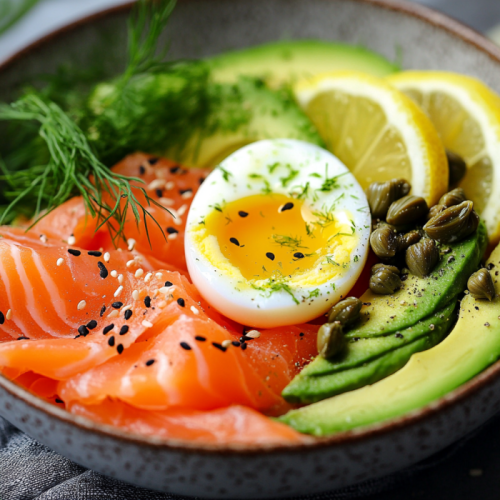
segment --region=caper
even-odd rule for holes
[[[424,229],[429,237],[441,243],[450,243],[460,241],[476,231],[479,223],[479,218],[473,209],[473,201],[464,201],[463,203],[449,207],[431,219],[425,224]]]
[[[317,348],[320,355],[325,358],[331,358],[343,350],[346,344],[346,340],[343,331],[342,324],[338,321],[331,323],[326,323],[319,328],[317,336]]]
[[[381,268],[371,276],[369,283],[369,287],[372,292],[376,294],[382,295],[386,295],[394,293],[401,285],[401,280],[399,276],[399,270],[397,274],[387,266],[383,267],[385,268]]]
[[[488,270],[483,268],[476,272],[471,275],[467,283],[468,289],[471,295],[476,299],[487,299],[491,301],[495,296],[495,289],[494,285],[493,280]]]
[[[379,263],[372,266],[371,271],[371,275],[373,275],[382,270],[387,270],[392,272],[398,275],[400,274],[400,270],[395,266],[386,264]]]
[[[416,244],[422,238],[422,234],[418,230],[413,230],[406,233],[407,234],[402,234],[398,235],[398,251],[402,251],[406,250],[410,246]]]
[[[465,175],[466,171],[466,164],[462,157],[457,154],[447,150],[446,153],[448,162],[449,172],[449,186],[453,186],[459,183]]]
[[[466,201],[466,197],[463,188],[455,188],[442,196],[439,201],[439,205],[444,205],[445,208],[448,208],[452,206],[457,205]]]
[[[411,273],[421,278],[427,276],[434,268],[438,262],[440,257],[439,250],[434,240],[424,238],[417,243],[409,247],[406,251],[406,266],[410,269]]]
[[[389,223],[397,226],[412,223],[424,217],[428,211],[428,207],[426,202],[423,198],[412,195],[408,195],[392,203],[388,211],[386,220]]]
[[[362,306],[362,302],[357,298],[353,297],[349,297],[337,303],[337,304],[330,309],[328,316],[328,322],[331,323],[335,321],[338,321],[345,327],[349,326],[353,324],[359,319],[360,315],[360,311]]]
[[[443,205],[438,204],[436,205],[435,205],[430,208],[426,218],[429,220],[431,219],[447,208]]]
[[[398,199],[406,195],[410,192],[411,186],[405,179],[394,179],[384,182],[373,182],[368,188],[367,193],[367,197],[370,207],[371,213],[373,218],[385,218],[388,210],[391,204]]]
[[[398,237],[396,232],[388,226],[384,226],[372,232],[370,239],[370,244],[373,251],[378,257],[384,260],[394,257],[398,249]]]

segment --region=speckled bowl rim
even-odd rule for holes
[[[325,438],[316,438],[310,442],[295,444],[230,444],[204,443],[142,435],[121,430],[109,425],[101,424],[84,417],[74,415],[43,400],[0,374],[0,387],[30,406],[47,414],[65,423],[108,437],[116,438],[129,443],[155,448],[160,448],[205,454],[245,455],[283,453],[302,453],[306,450],[335,446],[363,440],[393,432],[398,429],[408,427],[441,411],[459,404],[475,392],[493,383],[500,374],[500,360],[463,385],[423,407],[395,418],[349,431],[340,432]],[[425,6],[398,0],[349,0],[401,13],[418,19],[460,38],[500,64],[500,48],[476,31],[449,17]],[[134,2],[129,2],[90,15],[55,30],[17,52],[0,65],[0,73],[29,53],[50,42],[59,36],[76,28],[130,9]],[[186,3],[191,0],[178,0]]]

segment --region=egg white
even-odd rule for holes
[[[260,140],[242,148],[228,157],[207,177],[194,198],[188,217],[185,236],[185,249],[188,268],[192,281],[206,300],[222,314],[244,325],[265,328],[303,323],[320,316],[347,294],[355,283],[363,268],[368,254],[371,218],[366,197],[358,182],[341,161],[329,152],[319,147],[302,141],[289,139]],[[222,253],[216,237],[208,235],[203,223],[205,217],[213,211],[215,206],[260,193],[267,187],[274,193],[295,196],[304,186],[309,183],[310,195],[304,199],[304,206],[314,212],[336,204],[333,213],[337,221],[344,221],[348,230],[354,225],[353,240],[349,240],[352,249],[349,256],[350,262],[345,268],[335,270],[336,276],[320,263],[308,273],[294,276],[287,281],[288,291],[282,289],[274,291],[266,287],[264,282],[248,281],[241,273]],[[285,173],[279,168],[271,174],[268,167],[277,162],[283,165],[289,164],[300,173],[285,188],[280,178]],[[336,187],[328,191],[321,191],[325,179],[338,176]]]

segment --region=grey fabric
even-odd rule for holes
[[[75,464],[28,437],[0,417],[0,500],[183,500],[176,496],[156,492],[137,487],[106,477]],[[493,472],[492,462],[496,464],[495,470],[500,470],[500,418],[497,418],[470,436],[428,460],[391,476],[363,483],[346,489],[300,499],[305,500],[343,500],[365,498],[372,500],[394,500],[407,497],[406,493],[421,490],[421,498],[428,500],[439,499],[468,500],[472,497],[467,486],[471,483],[482,484],[481,494],[474,497],[483,500],[498,499],[500,476],[496,474],[486,475],[482,478],[471,478],[467,469],[483,465],[475,463],[467,464],[471,457],[482,456]],[[420,495],[410,494],[410,499]],[[487,484],[483,478],[488,478]]]

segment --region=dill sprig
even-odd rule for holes
[[[301,245],[302,241],[300,237],[294,237],[285,235],[273,234],[273,238],[276,244],[284,247],[288,247],[294,250],[301,248],[305,249],[309,247]]]
[[[106,224],[114,240],[122,235],[128,208],[132,209],[137,223],[144,219],[146,233],[149,235],[147,223],[149,218],[156,222],[152,215],[141,205],[133,190],[139,190],[146,198],[149,207],[152,202],[159,207],[165,208],[149,197],[144,189],[129,182],[133,181],[143,181],[114,173],[101,163],[92,151],[84,134],[57,104],[45,101],[41,96],[31,93],[10,105],[0,105],[0,120],[36,122],[40,124],[39,136],[45,143],[49,153],[49,159],[46,164],[29,166],[31,167],[10,173],[3,164],[0,179],[5,182],[4,194],[12,200],[2,213],[0,220],[0,225],[8,218],[13,208],[27,198],[36,201],[33,225],[44,216],[75,194],[76,189],[83,198],[87,211],[98,220],[98,229]],[[108,193],[111,205],[105,198]]]

